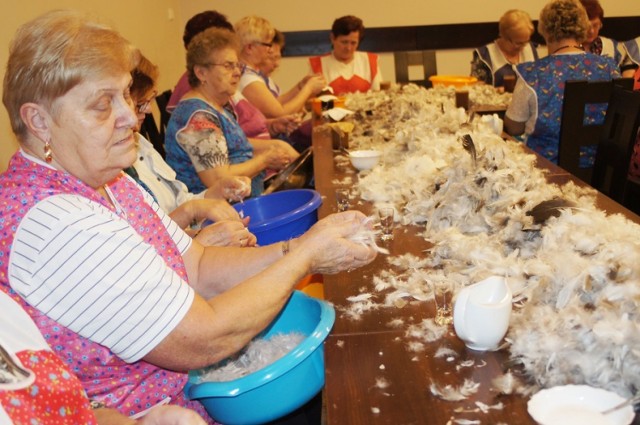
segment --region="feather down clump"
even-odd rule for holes
[[[353,94],[347,100],[347,107],[355,112],[356,126],[351,138],[352,148],[382,150],[385,160],[369,172],[360,174],[355,188],[362,199],[378,205],[393,204],[400,224],[422,226],[424,238],[434,245],[422,258],[407,256],[388,258],[392,268],[373,277],[376,289],[384,300],[368,308],[397,308],[399,299],[410,298],[418,302],[431,301],[443,288],[457,290],[492,275],[505,276],[513,292],[516,305],[508,334],[512,359],[522,364],[526,374],[535,384],[544,387],[569,383],[594,385],[628,396],[640,388],[640,226],[619,215],[608,215],[595,207],[595,190],[570,183],[561,186],[548,183],[546,171],[535,167],[536,157],[524,151],[518,143],[506,142],[479,118],[470,121],[464,110],[455,107],[448,89],[427,90],[407,84],[391,91]],[[437,339],[434,329],[407,324],[411,347]],[[460,137],[466,134],[472,138],[476,154],[476,163],[463,146]]]
[[[197,383],[206,382],[223,382],[237,379],[259,370],[271,364],[288,353],[301,343],[304,339],[306,335],[296,332],[284,334],[275,334],[269,339],[258,338],[252,341],[240,352],[232,357],[221,362],[198,371],[197,378]]]

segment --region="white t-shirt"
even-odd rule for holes
[[[197,194],[190,193],[186,185],[176,178],[176,172],[166,163],[162,157],[155,149],[151,143],[138,133],[136,133],[138,146],[137,153],[138,158],[133,165],[137,172],[141,181],[152,191],[155,198],[162,209],[168,214],[170,213],[183,203],[190,200],[204,198],[204,192]]]
[[[51,318],[80,335],[105,346],[125,361],[134,362],[142,358],[160,343],[178,324],[189,310],[194,298],[194,291],[132,227],[125,219],[102,205],[80,196],[65,194],[52,196],[36,204],[25,216],[16,231],[8,268],[10,286],[30,304]],[[191,238],[156,205],[143,189],[145,202],[151,204],[171,236],[182,255],[191,247]]]

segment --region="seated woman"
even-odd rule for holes
[[[590,24],[586,37],[582,44],[585,51],[594,54],[613,58],[618,67],[622,77],[632,77],[637,66],[631,59],[623,44],[615,40],[600,35],[599,32],[603,27],[604,12],[599,0],[579,0],[586,10]]]
[[[285,43],[285,35],[276,28],[271,53],[259,68],[260,73],[268,89],[279,102],[284,103],[288,102],[295,97],[297,92],[314,78],[314,75],[307,75],[295,86],[284,94],[272,77],[272,74],[279,68]],[[304,110],[299,114],[292,115],[298,125],[292,129],[286,128],[288,130],[274,136],[290,143],[297,151],[301,152],[311,145],[312,123],[310,119],[300,122],[305,113]]]
[[[529,40],[534,32],[534,27],[530,17],[525,11],[513,9],[504,13],[499,21],[499,37],[493,42],[474,50],[471,66],[471,75],[479,80],[496,87],[503,87],[505,75],[516,77],[515,66],[521,63],[533,61],[538,59],[537,46]]]
[[[349,15],[338,18],[334,21],[331,29],[330,38],[332,49],[330,53],[320,56],[316,56],[309,59],[312,72],[316,74],[321,74],[332,88],[335,95],[357,92],[365,92],[369,90],[379,90],[382,77],[378,63],[378,55],[371,53],[357,51],[358,46],[364,35],[364,27],[362,19]]]
[[[158,68],[142,55],[132,73],[131,96],[135,106],[138,122],[136,134],[137,158],[135,164],[124,170],[152,195],[161,208],[188,233],[204,245],[219,245],[254,246],[257,238],[246,229],[250,217],[241,219],[236,211],[225,199],[239,201],[250,194],[250,179],[246,177],[231,177],[218,180],[217,185],[197,194],[190,193],[182,182],[176,179],[176,174],[149,142],[139,132],[140,127],[150,109],[150,104],[157,92],[156,82],[159,75]],[[206,220],[213,221],[214,223],[201,229],[201,223]]]
[[[237,54],[237,39],[233,33],[225,29],[209,28],[193,38],[189,44],[187,56],[187,67],[192,90],[185,94],[174,111],[168,124],[165,137],[166,162],[176,171],[178,179],[184,182],[191,192],[199,192],[215,184],[217,180],[229,175],[251,177],[251,196],[258,196],[262,193],[265,168],[280,170],[297,157],[298,153],[286,143],[278,140],[247,139],[229,105],[229,101],[235,92],[240,78],[240,67]]]
[[[326,85],[325,79],[320,75],[315,75],[305,78],[293,88],[287,92],[287,96],[280,98],[274,96],[265,82],[265,78],[260,69],[266,61],[270,60],[273,52],[275,30],[269,21],[263,18],[255,16],[249,16],[242,19],[235,24],[235,32],[241,44],[239,59],[243,66],[243,71],[240,83],[239,90],[245,98],[249,101],[268,118],[275,118],[298,113],[303,109],[308,99],[319,94]]]
[[[225,15],[213,10],[209,10],[199,13],[190,18],[185,25],[183,36],[183,44],[186,52],[189,43],[193,37],[206,29],[213,27],[226,29],[233,31],[233,25],[227,19]],[[186,71],[180,78],[172,91],[171,95],[166,108],[169,113],[173,111],[181,99],[187,92],[191,90],[188,79],[188,74]]]
[[[207,366],[238,352],[275,318],[289,298],[297,282],[310,273],[336,273],[364,265],[375,259],[376,251],[351,240],[366,221],[364,214],[354,211],[326,216],[299,238],[262,247],[248,248],[204,246],[184,233],[139,185],[121,171],[134,163],[136,156],[134,131],[137,121],[129,89],[137,55],[129,42],[113,30],[73,12],[57,10],[38,17],[19,27],[11,44],[4,79],[3,101],[21,149],[12,156],[7,170],[0,175],[0,258],[0,289],[22,307],[35,322],[51,349],[77,375],[89,398],[130,417],[164,403],[191,408],[212,424],[201,403],[186,399],[183,390],[188,378],[187,371]]]
[[[155,406],[138,421],[121,414],[115,409],[100,407],[88,399],[80,381],[51,349],[29,315],[8,295],[0,290],[0,372],[0,424],[43,424],[47,423],[70,424],[157,425],[205,425],[206,423],[197,413],[177,406]]]
[[[553,0],[545,5],[541,12],[538,27],[539,33],[545,38],[549,55],[536,61],[518,65],[517,69],[520,75],[513,94],[512,100],[505,114],[505,130],[512,135],[526,134],[526,145],[552,162],[557,163],[562,106],[564,95],[564,83],[568,80],[586,80],[590,81],[609,80],[621,76],[613,59],[584,52],[580,43],[585,39],[590,24],[583,6],[573,0]],[[591,122],[602,122],[607,107],[598,106],[590,109],[587,118]],[[594,151],[581,153],[580,163],[581,167],[590,167],[593,163]]]

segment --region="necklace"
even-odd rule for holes
[[[582,49],[582,46],[580,45],[565,45],[556,49],[551,53],[554,54],[562,50],[570,48]]]

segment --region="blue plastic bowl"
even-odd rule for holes
[[[245,425],[265,423],[282,417],[292,412],[313,398],[324,387],[324,357],[323,342],[327,337],[335,321],[335,311],[331,305],[323,301],[308,296],[295,290],[288,302],[278,316],[260,336],[264,338],[280,333],[300,332],[307,336],[297,347],[278,360],[262,369],[236,380],[224,382],[209,382],[197,383],[197,373],[191,371],[189,380],[184,390],[187,398],[201,402],[209,414],[216,421],[229,425]]]
[[[308,189],[292,189],[260,196],[234,205],[235,209],[246,217],[250,215],[251,219],[248,228],[256,236],[258,245],[266,245],[290,239],[301,235],[318,221],[317,210],[322,202],[320,194],[314,190]]]

